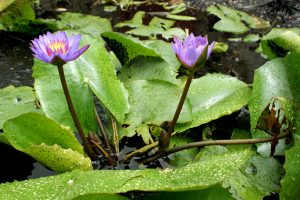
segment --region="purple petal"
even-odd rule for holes
[[[69,47],[68,52],[69,50],[70,54],[75,53],[79,46],[81,38],[81,35],[79,34],[75,36],[72,35],[69,39]]]
[[[87,45],[83,47],[77,51],[71,54],[68,54],[65,59],[66,62],[74,60],[84,53],[90,46],[91,45]]]
[[[214,41],[209,45],[207,53],[207,59],[208,59],[210,55],[215,44],[215,41]]]

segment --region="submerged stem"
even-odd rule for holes
[[[95,155],[86,137],[85,136],[83,129],[77,115],[73,104],[71,98],[67,85],[64,72],[63,66],[64,65],[56,67],[58,68],[60,78],[64,93],[68,106],[70,112],[76,128],[82,141],[83,141],[83,144],[86,150],[88,155],[93,159],[95,159]]]

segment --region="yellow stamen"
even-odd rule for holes
[[[63,56],[65,54],[67,49],[66,50],[66,46],[64,42],[60,41],[56,41],[54,42],[50,44],[49,43],[49,48],[54,52],[58,53],[62,53]]]

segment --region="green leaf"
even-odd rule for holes
[[[192,21],[197,20],[195,17],[182,15],[168,14],[166,17],[166,18],[179,21]]]
[[[57,21],[57,25],[58,29],[63,30],[75,30],[90,34],[94,36],[99,37],[102,32],[105,32],[112,31],[112,28],[109,19],[97,17],[98,16],[87,15],[76,13],[75,13],[66,12],[60,15],[59,16],[60,19],[61,20]]]
[[[234,198],[233,198],[228,190],[218,185],[202,190],[183,191],[177,192],[164,192],[148,193],[143,195],[143,200],[193,200],[197,199],[206,200],[217,200],[215,199],[222,200],[234,200]]]
[[[136,170],[111,170],[89,171],[85,172],[77,170],[59,175],[55,176],[29,180],[28,181],[8,183],[0,185],[0,199],[12,200],[13,199],[49,199],[58,198],[62,200],[75,198],[80,195],[99,193],[122,193],[130,191],[177,191],[203,189],[210,187],[222,182],[232,175],[233,173],[246,162],[253,153],[245,149],[245,151],[235,152],[219,155],[214,155],[207,159],[176,169],[172,169],[158,170],[154,169]]]
[[[129,82],[127,86],[128,87],[129,95],[130,110],[126,118],[125,123],[131,125],[137,125],[141,123],[153,124],[158,125],[165,121],[171,121],[176,109],[182,92],[182,88],[178,86],[162,81],[152,81],[138,80]],[[191,115],[190,106],[187,100],[184,105],[180,116],[178,120],[179,123],[187,122],[191,120]]]
[[[186,165],[192,161],[198,152],[199,151],[195,148],[192,148],[188,149],[174,153],[168,156],[168,163],[176,167],[181,167]],[[178,135],[175,135],[171,137],[170,144],[170,148],[181,145],[186,144],[193,142],[194,141],[189,138]]]
[[[131,62],[129,66],[125,67],[122,68],[119,77],[122,82],[127,83],[128,81],[141,80],[159,80],[169,82],[178,85],[182,82],[178,79],[176,79],[177,74],[177,70],[173,68],[175,67],[174,66],[170,66],[167,62],[160,58],[152,57],[138,57]]]
[[[213,53],[219,53],[226,52],[228,50],[229,46],[228,44],[221,42],[215,42],[215,44],[213,48]]]
[[[79,196],[71,200],[129,200],[129,199],[123,196],[114,194],[106,194],[101,193],[97,194],[91,194]]]
[[[192,109],[192,113],[193,119],[191,123],[182,124],[178,124],[176,130],[183,131],[193,127],[195,127],[219,118],[224,115],[228,115],[238,110],[242,107],[247,104],[251,91],[247,85],[247,84],[235,78],[226,75],[218,74],[209,74],[199,78],[193,80],[188,93],[187,97]]]
[[[151,49],[141,41],[137,39],[127,35],[121,33],[113,32],[106,32],[101,34],[104,39],[108,45],[114,52],[122,64],[124,65],[126,64],[133,59],[139,56],[146,56],[161,57],[161,55],[157,52],[155,50]]]
[[[300,182],[300,173],[299,169],[300,163],[300,141],[298,137],[295,140],[294,146],[290,149],[286,151],[284,168],[286,173],[284,178],[282,179],[281,183],[282,187],[280,193],[280,199],[285,200],[293,200],[298,198],[300,194],[299,186]]]
[[[71,131],[62,127],[58,124],[45,116],[35,113],[28,113],[7,121],[4,125],[4,135],[11,145],[18,150],[28,154],[45,165],[54,170],[62,172],[77,169],[91,169],[91,162],[89,158],[84,157],[84,153],[82,147],[77,140]]]
[[[21,32],[31,34],[35,31],[29,25],[35,18],[35,13],[33,8],[32,7],[32,1],[30,0],[15,0],[17,1],[9,2],[11,1],[6,1],[5,5],[2,7],[9,5],[4,11],[0,13],[0,30],[15,32]]]
[[[137,11],[134,16],[131,20],[123,21],[125,22],[120,22],[115,25],[114,26],[114,27],[119,28],[125,27],[127,26],[133,28],[139,27],[139,26],[143,24],[143,18],[145,14],[145,12],[143,11]]]
[[[27,86],[14,88],[16,87],[13,86],[9,86],[0,90],[0,129],[4,128],[3,127],[4,122],[8,120],[18,116],[25,113],[32,112],[40,112],[40,111],[36,106],[36,98],[32,88]]]
[[[261,39],[259,35],[260,34],[251,34],[247,35],[246,37],[244,37],[243,41],[246,43],[251,43],[259,41]]]
[[[50,64],[48,64],[34,58],[33,76],[35,80],[34,85],[35,90],[43,111],[46,116],[52,119],[65,126],[71,127],[74,131],[76,130],[75,126],[70,114],[60,81],[57,67]],[[95,120],[93,104],[93,95],[91,90],[86,82],[84,82],[84,78],[82,72],[75,66],[74,61],[65,65],[64,68],[67,83],[74,106],[80,120],[85,133],[87,135],[89,131],[93,131],[97,130],[97,125]]]
[[[261,41],[261,45],[262,53],[268,57],[269,59],[273,59],[278,57],[282,57],[286,56],[289,52],[296,52],[300,53],[300,29],[298,28],[273,28],[268,34],[263,37]]]
[[[82,39],[82,44],[90,44],[90,49],[86,52],[74,62],[70,62],[70,66],[72,63],[72,68],[78,68],[83,75],[83,79],[81,81],[87,83],[94,93],[100,100],[103,104],[112,114],[118,122],[122,123],[124,120],[124,116],[128,111],[127,91],[125,89],[123,85],[117,77],[115,69],[120,64],[115,55],[111,52],[107,52],[105,47],[105,43],[102,38],[96,38],[88,35],[84,35]]]
[[[251,16],[246,13],[242,11],[235,10],[219,4],[215,5],[212,5],[207,8],[207,11],[211,14],[216,15],[220,20],[213,27],[215,30],[233,33],[240,34],[247,32],[250,28],[266,28],[270,26],[268,21],[264,21],[264,20],[254,16]]]
[[[128,34],[152,38],[156,38],[158,35],[162,35],[163,38],[168,39],[172,38],[175,35],[179,37],[179,38],[183,38],[185,37],[185,33],[182,29],[176,28],[170,28],[175,24],[175,20],[170,20],[157,17],[156,16],[152,18],[148,25],[143,24],[143,17],[145,16],[145,12],[143,11],[138,11],[131,20],[129,20],[116,24],[115,27],[120,28],[126,26],[134,29],[132,29],[126,32]],[[172,18],[176,20],[195,20],[195,18],[193,17],[168,14],[167,17]]]
[[[280,183],[279,183],[281,178],[284,173],[282,166],[273,158],[264,158],[259,156],[255,156],[249,160],[245,166],[239,170],[232,176],[224,182],[223,187],[229,187],[231,192],[236,199],[252,200],[255,199],[263,199],[263,197],[268,195],[272,193],[276,193],[279,191]]]
[[[2,12],[4,10],[16,0],[4,0],[0,2],[0,12]]]
[[[299,113],[300,103],[300,93],[299,86],[300,82],[299,78],[300,74],[300,58],[299,54],[295,53],[290,53],[287,57],[283,58],[278,58],[268,62],[261,67],[255,71],[253,86],[253,92],[249,102],[249,108],[251,116],[250,123],[251,121],[252,133],[253,137],[261,137],[261,131],[256,131],[255,129],[262,112],[269,103],[271,99],[275,98],[279,99],[283,107],[284,113],[288,120],[290,120],[296,129],[296,134],[299,134],[298,130],[300,130],[300,117]],[[283,139],[282,144],[286,145]],[[263,132],[265,136],[267,134]],[[262,145],[258,145],[259,148]]]

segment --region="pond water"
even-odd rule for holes
[[[290,0],[280,1],[271,0],[253,1],[255,0],[217,1],[200,0],[196,1],[187,1],[189,8],[183,14],[196,17],[197,21],[187,22],[177,22],[176,26],[189,29],[196,34],[208,34],[209,39],[215,41],[228,43],[230,48],[226,53],[220,54],[214,54],[206,66],[198,72],[198,77],[209,72],[219,72],[235,76],[248,83],[252,83],[253,79],[254,70],[267,61],[254,51],[258,47],[257,43],[248,44],[241,42],[228,41],[228,38],[236,38],[241,36],[225,33],[215,32],[211,27],[216,22],[217,18],[207,15],[203,10],[206,6],[210,5],[214,2],[218,2],[241,9],[270,21],[274,27],[299,27],[300,17],[299,11],[300,7],[299,3]],[[18,33],[12,33],[0,32],[0,89],[10,85],[20,86],[22,85],[33,86],[33,80],[31,76],[33,62],[31,52],[28,45],[30,41],[35,36],[30,36]],[[118,9],[114,12],[105,12],[103,5],[97,4],[93,0],[79,1],[67,1],[41,0],[41,7],[37,12],[39,17],[55,17],[57,13],[56,10],[63,7],[68,11],[73,12],[79,12],[109,18],[113,25],[120,21],[131,19],[134,14],[137,10],[154,11],[163,11],[161,7],[155,5],[149,6],[150,5],[134,6],[130,7],[128,11],[122,11]],[[47,169],[28,156],[15,150],[4,144],[0,144],[0,183],[3,182],[17,180],[23,180],[27,178],[35,178],[47,175],[51,175],[55,173]],[[132,150],[129,144],[122,153]],[[138,163],[131,163],[129,167],[136,168]],[[125,168],[129,166],[119,166]]]

